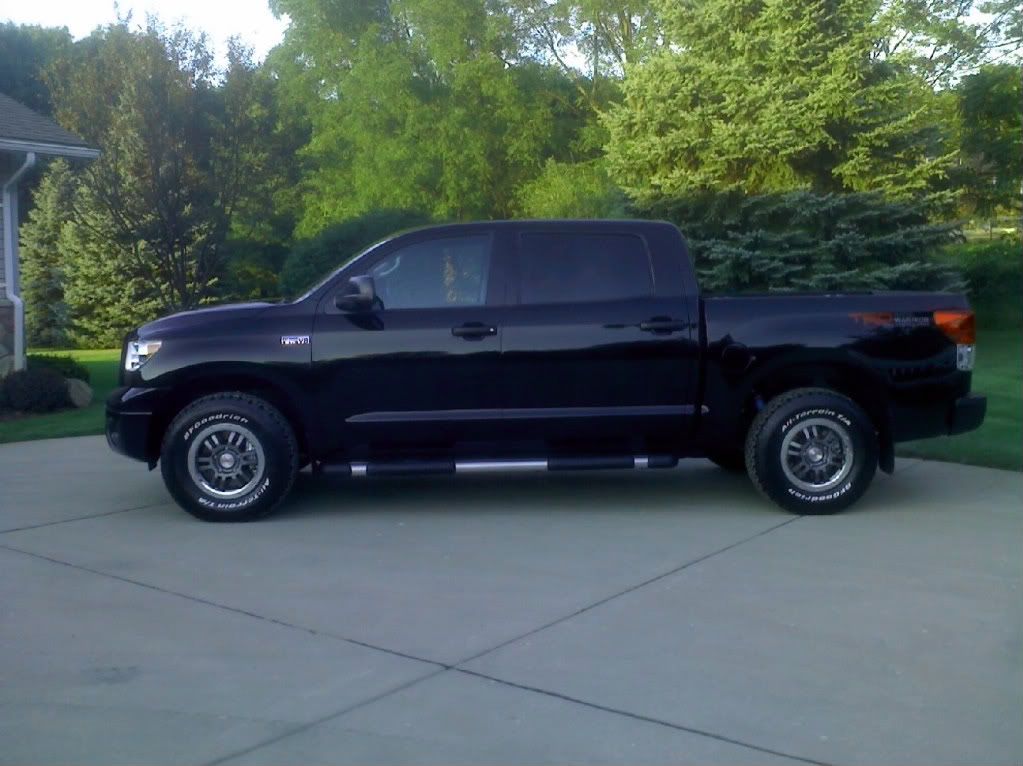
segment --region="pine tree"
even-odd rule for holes
[[[877,0],[706,0],[680,2],[665,0],[660,4],[666,45],[628,70],[623,85],[624,100],[610,110],[605,119],[610,135],[607,153],[612,178],[635,199],[645,200],[732,189],[753,195],[804,188],[820,192],[882,190],[892,197],[907,198],[929,191],[951,162],[953,152],[943,145],[939,101],[922,77],[895,58],[879,59],[875,45],[891,31],[879,20]]]
[[[931,257],[943,246],[962,239],[956,224],[931,224],[926,206],[915,202],[890,202],[878,193],[832,194],[797,192],[746,197],[736,192],[663,201],[634,210],[640,215],[672,220],[685,232],[703,289],[710,291],[764,291],[787,290],[838,291],[885,289],[953,290],[965,287],[959,273]]]
[[[29,345],[52,348],[66,346],[68,339],[68,312],[64,297],[64,256],[60,242],[62,228],[72,215],[71,202],[74,191],[75,181],[67,162],[57,159],[48,168],[33,196],[33,205],[26,222],[20,229],[20,259],[22,271],[22,292],[25,303],[26,336]]]
[[[150,276],[149,263],[152,257],[145,255],[146,242],[140,240],[130,245],[121,245],[111,241],[106,233],[114,226],[106,206],[95,199],[87,188],[81,186],[75,194],[75,216],[62,227],[59,245],[64,255],[65,293],[69,322],[67,333],[70,342],[79,348],[107,348],[120,346],[126,333],[162,313],[165,305]]]

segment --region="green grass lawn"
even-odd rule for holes
[[[1012,329],[986,329],[982,320],[979,333],[977,362],[972,389],[988,396],[988,413],[983,426],[976,431],[952,437],[945,437],[899,445],[898,453],[902,455],[1019,470],[1023,469],[1023,385],[1020,380],[1023,369],[1023,331],[1017,322]],[[72,410],[0,422],[0,443],[57,437],[102,434],[104,426],[104,402],[107,395],[116,385],[119,350],[56,352],[71,355],[89,368],[95,395],[93,404],[83,410]],[[1003,320],[993,324],[997,327],[1013,326]]]
[[[0,422],[0,443],[60,437],[101,434],[105,430],[104,411],[106,397],[117,384],[118,367],[120,360],[120,349],[111,350],[29,351],[34,353],[71,356],[87,367],[90,373],[90,383],[94,391],[93,403],[86,408],[69,410],[39,415],[27,416]]]

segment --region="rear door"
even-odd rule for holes
[[[526,227],[515,234],[511,251],[509,305],[502,314],[502,373],[506,380],[506,420],[519,423],[518,434],[543,439],[549,447],[574,452],[632,451],[676,449],[693,412],[693,379],[697,363],[698,327],[690,318],[677,269],[655,257],[652,240],[638,226],[603,224],[555,224]],[[679,238],[680,252],[668,255],[685,257]]]

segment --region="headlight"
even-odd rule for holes
[[[162,342],[157,340],[149,340],[145,341],[137,340],[135,341],[129,341],[126,355],[125,356],[125,369],[128,371],[135,371],[139,369],[160,349]]]

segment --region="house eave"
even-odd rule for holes
[[[0,151],[31,152],[47,155],[86,159],[94,159],[100,156],[100,150],[85,146],[76,146],[30,141],[0,137]]]

